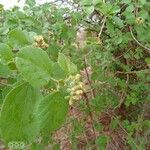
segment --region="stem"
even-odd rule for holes
[[[105,16],[102,21],[102,25],[100,31],[98,35],[98,38],[100,38],[104,28],[106,22],[106,18],[108,17]]]
[[[106,22],[106,18],[107,18],[105,15],[102,21],[102,25],[100,31],[98,35],[99,40],[100,38],[102,33]],[[105,0],[103,0],[104,5],[105,4]]]
[[[92,97],[93,99],[95,97],[95,93],[93,88],[92,90],[92,85],[89,74],[87,70],[87,59],[85,55],[84,58],[84,64],[86,76],[87,78],[89,86],[90,85]]]
[[[96,132],[94,127],[94,123],[93,125],[94,121],[93,116],[90,105],[89,100],[86,94],[87,93],[83,93],[83,95],[85,98],[87,107],[89,111],[90,120],[92,125],[92,127],[94,138],[94,140],[95,138],[94,143],[96,139]]]
[[[142,47],[146,50],[147,50],[148,53],[150,53],[150,48],[147,47],[140,43],[135,37],[133,33],[132,28],[133,27],[129,26],[129,29],[132,37],[137,44]]]
[[[148,72],[150,70],[148,69],[144,69],[146,70],[133,71],[127,72],[118,71],[114,74],[116,75],[117,74],[135,74],[141,72]]]
[[[1,82],[0,83],[1,85],[6,86],[10,86],[11,87],[13,85]]]
[[[128,135],[128,133],[124,127],[123,127],[119,121],[118,122],[119,127],[120,125],[120,129],[121,127],[123,131]],[[133,138],[132,139],[132,143],[136,146],[137,150],[140,150],[139,146],[137,145]],[[118,119],[114,116],[112,116],[113,118],[113,119],[117,120]],[[111,115],[108,111],[107,113],[109,115]]]

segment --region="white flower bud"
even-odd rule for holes
[[[73,105],[73,100],[71,98],[69,101],[69,105]]]
[[[79,95],[83,94],[83,91],[82,90],[78,90],[77,89],[76,94]]]
[[[81,79],[81,75],[79,74],[78,73],[75,77],[75,80],[80,80]]]

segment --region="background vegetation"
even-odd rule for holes
[[[21,149],[42,150],[47,149],[78,150],[104,150],[146,150],[150,149],[150,90],[150,69],[150,2],[146,0],[75,0],[71,2],[66,0],[62,1],[59,5],[55,2],[36,6],[34,0],[26,0],[26,4],[21,12],[17,6],[10,10],[4,10],[2,4],[0,7],[0,79],[1,86],[0,95],[0,133],[2,149],[8,148],[13,149]]]

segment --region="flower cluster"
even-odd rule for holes
[[[80,100],[82,98],[83,94],[86,90],[85,85],[81,80],[81,76],[82,75],[78,74],[74,76],[69,76],[69,78],[67,78],[66,83],[67,87],[67,91],[69,94],[69,96],[65,97],[69,99],[69,104],[72,105],[76,100]]]
[[[139,17],[137,18],[136,19],[136,23],[139,25],[144,23],[144,22],[143,18]]]
[[[8,143],[8,147],[12,149],[15,149],[20,150],[25,148],[25,143],[22,141],[12,141]]]
[[[33,44],[37,47],[44,48],[48,48],[48,45],[44,40],[43,36],[39,35],[40,36],[35,36],[34,39],[35,43]]]

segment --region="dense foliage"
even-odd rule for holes
[[[60,4],[54,3],[46,3],[37,7],[34,0],[26,0],[26,4],[22,11],[17,6],[10,10],[4,10],[2,4],[0,7],[0,84],[0,106],[1,110],[0,117],[0,135],[1,141],[5,147],[12,149],[25,149],[38,150],[51,149],[76,150],[91,149],[124,150],[128,149],[137,150],[143,150],[150,149],[150,90],[150,69],[150,2],[147,0],[84,0],[64,1]],[[66,3],[69,7],[65,7]]]

